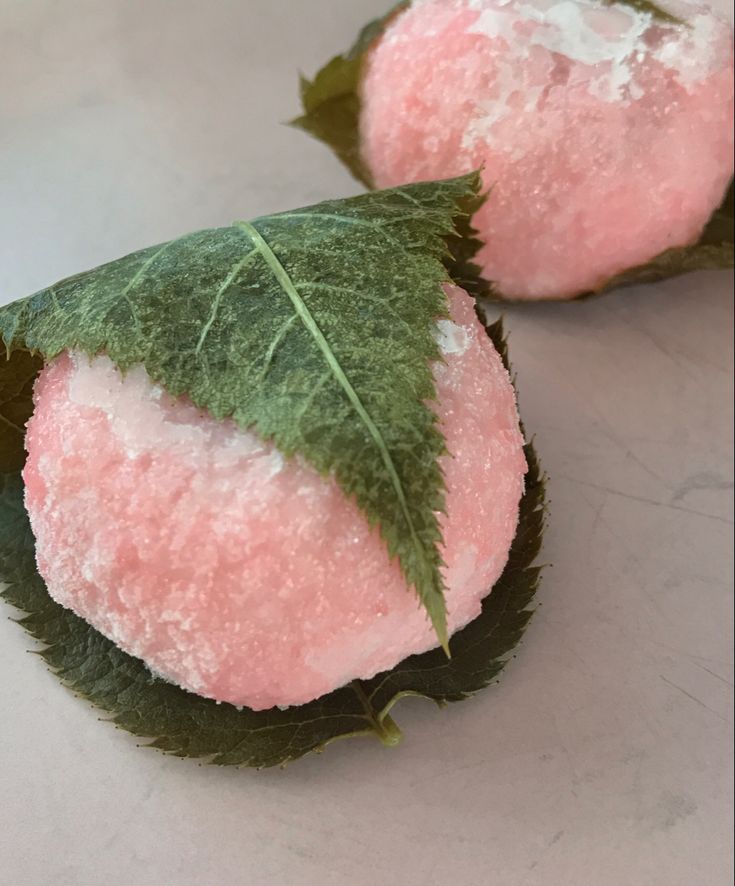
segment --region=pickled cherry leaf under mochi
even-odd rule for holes
[[[373,187],[370,173],[361,158],[359,131],[360,99],[359,91],[363,65],[367,54],[374,41],[379,39],[391,19],[411,4],[405,0],[393,7],[386,15],[367,24],[361,31],[352,47],[345,53],[332,58],[310,81],[302,75],[300,81],[300,93],[304,114],[291,121],[291,125],[304,130],[330,147],[354,177],[368,188]]]
[[[443,645],[447,642],[438,514],[444,507],[444,483],[437,460],[446,447],[430,402],[436,397],[431,362],[441,356],[433,333],[437,319],[447,316],[448,304],[442,285],[447,279],[447,239],[455,235],[455,221],[477,194],[480,176],[474,175],[372,193],[191,234],[145,249],[64,281],[0,310],[0,333],[11,358],[0,366],[0,391],[6,391],[0,442],[8,441],[0,456],[7,469],[17,467],[23,441],[17,430],[29,413],[31,354],[50,360],[65,349],[107,354],[123,371],[138,363],[173,396],[185,396],[219,420],[229,417],[277,446],[286,457],[300,455],[323,475],[333,474],[347,496],[354,498],[370,524],[378,526],[390,554],[398,559],[408,585],[415,588]]]
[[[311,751],[319,751],[336,738],[371,734],[387,745],[397,744],[402,734],[390,713],[398,700],[407,695],[426,697],[440,705],[466,698],[495,680],[523,634],[532,613],[529,608],[538,586],[540,567],[534,564],[540,549],[545,517],[544,483],[532,443],[524,447],[529,469],[519,511],[519,522],[506,567],[483,604],[481,614],[452,638],[452,659],[448,659],[440,648],[408,658],[391,670],[366,681],[356,681],[308,704],[283,710],[276,708],[257,712],[206,699],[154,677],[143,662],[125,653],[81,618],[51,599],[36,568],[34,539],[23,503],[23,482],[18,470],[0,473],[0,579],[7,584],[1,596],[23,613],[19,624],[44,647],[39,653],[63,684],[107,714],[114,724],[168,754],[202,759],[217,765],[264,767],[283,765]],[[499,321],[486,329],[507,366],[507,353]]]
[[[0,473],[21,470],[25,460],[24,442],[25,432],[25,424],[32,414],[33,406],[32,398],[34,381],[43,365],[41,358],[26,351],[18,351],[10,359],[2,343],[0,343]]]
[[[370,171],[362,157],[359,126],[361,104],[360,87],[363,69],[370,48],[381,36],[393,17],[399,14],[411,4],[408,0],[395,5],[387,14],[364,27],[352,47],[344,54],[335,56],[310,80],[301,76],[300,91],[303,114],[292,121],[292,125],[303,130],[329,146],[353,176],[368,188],[374,187]],[[658,281],[696,270],[733,268],[733,185],[732,181],[723,202],[715,212],[696,243],[667,250],[647,262],[616,275],[582,297],[602,293],[619,287]],[[452,271],[455,280],[472,294],[500,301],[514,301],[513,295],[499,293],[490,280],[483,279],[479,266],[472,261],[476,248],[468,258],[461,247],[474,237],[477,247],[482,245],[469,218],[463,218],[459,250],[454,255]],[[670,24],[680,23],[679,19],[647,0],[615,0],[606,4],[627,6]],[[472,212],[476,211],[486,199],[493,200],[491,193],[476,199]]]

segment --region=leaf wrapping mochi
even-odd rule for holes
[[[350,52],[331,61],[310,81],[302,80],[304,115],[294,123],[329,144],[359,179],[370,186],[384,187],[456,174],[482,166],[488,197],[472,219],[483,244],[477,256],[489,292],[506,299],[570,298],[627,283],[645,282],[700,268],[733,266],[732,178],[733,172],[733,46],[731,25],[708,8],[677,0],[657,4],[643,0],[415,0],[399,4],[383,19],[368,26]]]
[[[543,488],[532,449],[524,443],[500,330],[480,324],[471,298],[450,280],[446,268],[473,248],[456,233],[455,223],[477,198],[478,176],[469,176],[364,195],[184,236],[78,275],[0,310],[0,326],[7,357],[0,371],[0,576],[9,584],[4,596],[28,614],[23,623],[47,646],[43,654],[65,683],[111,713],[118,724],[171,752],[257,767],[286,761],[342,735],[372,731],[391,744],[400,733],[387,712],[402,694],[423,694],[439,702],[463,697],[491,681],[522,631],[539,573],[534,565],[543,517]]]

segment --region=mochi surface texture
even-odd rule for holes
[[[618,273],[644,263],[669,248],[691,244],[722,200],[733,171],[733,47],[731,26],[707,9],[674,0],[660,0],[663,7],[687,25],[668,23],[624,5],[606,5],[597,0],[417,0],[394,18],[368,55],[361,87],[360,137],[363,157],[377,188],[442,177],[484,166],[483,180],[491,195],[474,220],[485,245],[477,260],[500,294],[511,299],[566,298],[599,288]]]
[[[285,460],[276,449],[228,420],[219,423],[186,400],[170,398],[139,366],[123,376],[107,357],[72,353],[62,354],[44,368],[34,387],[35,410],[27,431],[26,505],[37,544],[38,568],[54,600],[72,609],[126,651],[144,660],[153,672],[197,694],[257,709],[304,703],[362,676],[367,678],[438,644],[429,620],[377,532],[332,479],[322,477],[302,459]],[[442,517],[449,631],[457,630],[479,614],[482,600],[503,570],[516,528],[526,466],[513,388],[499,356],[474,314],[473,301],[460,289],[448,286],[452,320],[439,320],[436,333],[445,361],[433,364],[439,399],[434,405],[451,455],[441,456],[447,487],[447,515]]]

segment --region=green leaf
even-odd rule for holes
[[[483,604],[481,615],[452,638],[453,657],[449,661],[440,649],[408,658],[392,670],[367,681],[355,682],[304,706],[255,712],[202,698],[154,677],[142,662],[126,654],[77,616],[51,600],[35,567],[34,541],[23,503],[23,485],[19,473],[0,474],[0,578],[8,583],[3,597],[26,615],[19,622],[43,647],[42,656],[64,685],[108,714],[114,725],[147,740],[147,745],[177,756],[200,758],[218,765],[265,767],[284,764],[311,751],[320,751],[334,739],[358,735],[374,735],[387,745],[397,744],[402,734],[389,713],[399,699],[410,694],[425,697],[439,704],[464,699],[496,679],[513,647],[518,643],[531,615],[529,606],[537,588],[540,568],[533,564],[539,551],[544,520],[544,484],[531,443],[525,447],[529,467],[517,531],[506,569]],[[503,356],[507,355],[499,321],[487,329]]]
[[[68,348],[94,354],[105,351],[122,370],[139,363],[174,396],[186,395],[217,419],[230,418],[276,444],[286,456],[300,454],[324,475],[333,474],[347,495],[355,499],[371,525],[378,525],[391,556],[397,556],[408,584],[416,589],[441,641],[446,647],[446,624],[437,515],[444,507],[444,488],[438,461],[445,445],[429,403],[436,397],[430,362],[440,355],[432,333],[437,319],[448,312],[442,283],[446,281],[447,239],[455,233],[453,220],[476,194],[480,177],[472,175],[441,182],[420,184],[309,207],[219,229],[201,231],[141,251],[69,279],[0,310],[0,331],[9,353],[30,352],[49,359]],[[5,412],[25,418],[30,407],[9,400]],[[17,461],[17,426],[13,450],[3,455],[12,467]],[[4,384],[13,395],[16,373]]]
[[[456,220],[456,234],[451,236],[447,240],[450,257],[448,268],[452,280],[477,299],[484,298],[494,300],[494,291],[491,283],[483,277],[481,267],[475,263],[474,259],[483,244],[471,220],[488,197],[484,194],[478,193],[461,204],[463,212]]]
[[[410,5],[407,0],[397,4],[384,16],[371,22],[363,28],[354,44],[347,52],[332,59],[318,72],[313,81],[301,76],[300,83],[301,98],[304,114],[290,122],[293,126],[302,129],[331,147],[355,178],[369,188],[373,187],[371,176],[361,157],[359,138],[359,122],[360,104],[359,89],[365,57],[373,42],[380,37],[392,18]]]
[[[370,171],[362,159],[359,128],[361,100],[360,89],[363,67],[371,46],[380,37],[391,20],[410,4],[404,2],[396,5],[383,17],[372,22],[364,28],[349,51],[330,60],[311,80],[301,77],[301,98],[304,114],[290,122],[330,147],[355,178],[369,188],[374,187]],[[695,270],[715,268],[729,268],[733,266],[732,183],[723,205],[715,212],[698,241],[692,245],[667,250],[643,265],[624,271],[602,284],[594,291],[577,297],[583,298],[627,285],[657,281]],[[483,278],[479,267],[472,260],[481,244],[469,218],[462,221],[457,242],[452,244],[454,261],[451,266],[452,276],[475,295],[498,301],[515,301],[514,295],[497,292],[491,281]],[[623,5],[648,14],[663,22],[682,26],[686,24],[648,0],[609,0],[606,5]],[[474,197],[473,215],[489,195]]]
[[[9,356],[4,346],[0,342],[0,472],[19,470],[23,465],[25,458],[24,445],[25,425],[32,412],[32,393],[34,380],[42,365],[42,360],[26,351],[17,351]]]
[[[683,24],[683,21],[649,0],[603,0],[604,5],[611,6],[620,5],[629,7],[640,13],[646,13],[651,15],[654,19],[671,24]]]

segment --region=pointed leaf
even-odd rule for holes
[[[378,525],[390,553],[398,558],[409,585],[415,588],[443,644],[447,642],[437,515],[443,508],[444,490],[438,459],[445,445],[429,403],[436,397],[430,363],[439,354],[432,332],[437,318],[446,315],[446,240],[455,233],[453,220],[476,195],[479,176],[471,176],[379,192],[191,234],[141,251],[69,279],[0,310],[0,333],[13,360],[0,366],[0,391],[7,387],[5,423],[28,417],[29,384],[22,388],[26,405],[15,404],[16,368],[31,370],[29,351],[50,359],[66,348],[106,354],[123,370],[137,363],[174,396],[184,395],[219,419],[229,417],[276,444],[286,456],[301,455],[323,474],[333,474],[347,495],[355,499],[371,524]],[[9,467],[18,466],[18,429],[6,425],[13,446],[3,456]]]
[[[300,93],[304,114],[290,122],[292,126],[302,129],[330,146],[355,178],[369,188],[373,187],[369,171],[361,159],[359,139],[359,118],[360,106],[359,89],[365,57],[372,43],[381,36],[391,19],[409,6],[408,0],[396,4],[386,15],[371,22],[363,28],[352,47],[345,54],[334,57],[318,72],[313,81],[301,77]]]

